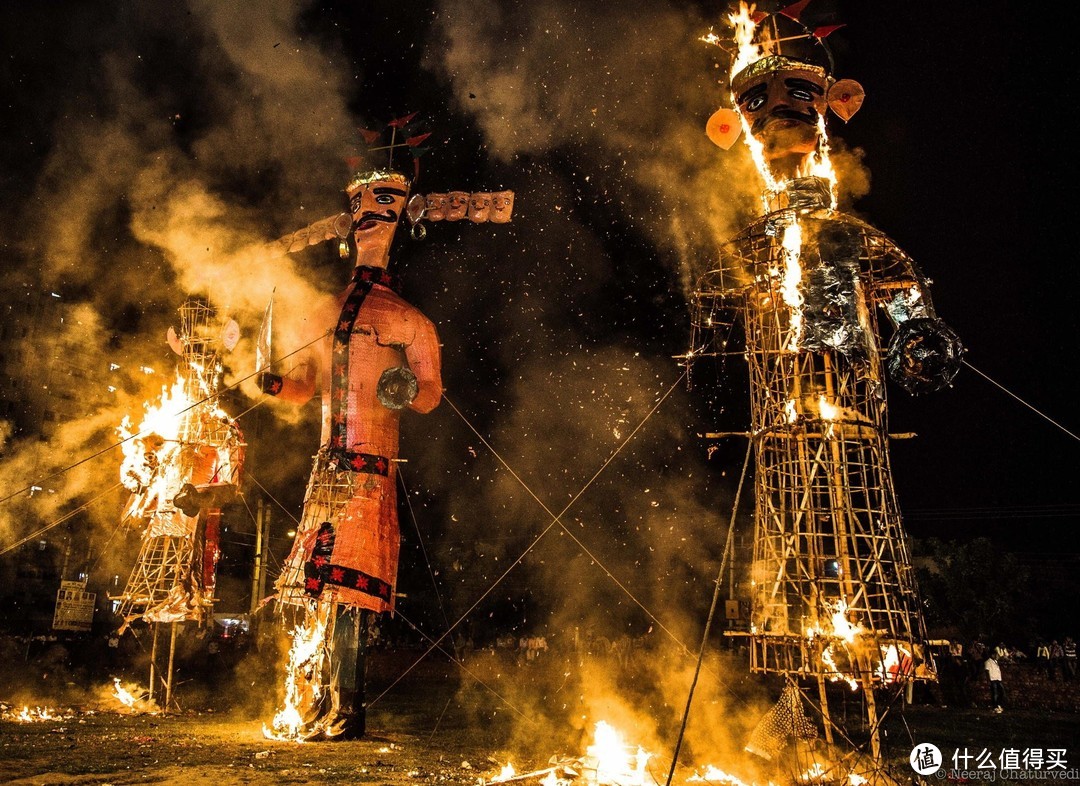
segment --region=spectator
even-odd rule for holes
[[[1061,644],[1056,639],[1051,642],[1050,649],[1050,673],[1056,679],[1062,678],[1062,669],[1064,658],[1064,650]]]
[[[1075,681],[1077,677],[1077,649],[1075,641],[1070,637],[1066,637],[1063,646],[1063,652],[1065,672],[1065,678],[1070,681]]]
[[[1003,712],[1003,706],[1005,702],[1005,695],[1000,667],[992,652],[986,658],[984,662],[984,668],[990,683],[990,701],[994,708],[993,711],[999,714]]]
[[[987,654],[987,649],[984,643],[979,639],[975,639],[968,649],[968,653],[971,673],[972,678],[978,677],[984,666],[984,662]]]
[[[1049,646],[1044,640],[1040,638],[1037,643],[1035,655],[1038,669],[1049,678],[1052,676],[1052,668],[1050,658],[1050,650]]]

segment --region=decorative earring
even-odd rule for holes
[[[339,257],[342,259],[347,259],[349,256],[349,249],[347,239],[343,238],[339,242]]]
[[[426,237],[427,233],[426,227],[422,223],[418,222],[413,224],[410,230],[410,237],[416,241],[421,241]]]

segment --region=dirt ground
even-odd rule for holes
[[[569,728],[578,711],[572,705],[559,723],[542,717],[544,708],[565,707],[567,695],[580,693],[564,663],[552,658],[546,663],[524,665],[510,658],[478,656],[466,660],[467,671],[446,660],[431,660],[411,669],[416,653],[384,653],[374,660],[369,685],[368,737],[354,742],[296,744],[267,739],[261,730],[272,715],[274,686],[257,680],[247,686],[235,681],[205,692],[191,680],[177,686],[177,706],[168,714],[125,708],[104,690],[77,703],[51,705],[54,719],[23,722],[16,717],[25,702],[0,695],[0,782],[19,784],[178,784],[189,786],[233,784],[480,784],[496,778],[502,766],[511,760],[519,773],[542,769],[555,759],[579,765],[586,761],[582,728]],[[1071,772],[1080,764],[1080,714],[1016,708],[999,715],[983,709],[900,703],[889,709],[882,739],[888,772],[895,783],[919,782],[907,762],[914,744],[932,742],[948,755],[956,749],[1063,749]],[[684,695],[676,696],[667,707],[651,706],[644,690],[633,699],[645,715],[664,716],[660,737],[675,740]],[[742,740],[754,715],[740,725],[734,718],[706,714],[710,693],[703,689],[696,714],[713,726],[695,733],[716,732]],[[835,719],[847,724],[853,743],[862,744],[861,705],[856,697],[834,703]],[[654,746],[645,781],[664,785],[670,770],[671,746]],[[672,783],[688,784],[700,769],[692,743],[683,749]],[[726,768],[737,772],[745,762],[731,756]],[[579,771],[577,784],[588,786],[587,776]],[[626,693],[635,691],[632,673]],[[538,721],[524,722],[523,715],[533,715]],[[747,682],[747,699],[756,688]],[[640,663],[628,671],[643,673]],[[539,784],[538,776],[521,782]]]

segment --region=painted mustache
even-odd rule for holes
[[[384,222],[392,224],[396,224],[399,217],[395,210],[389,210],[384,212],[366,212],[353,221],[352,228],[355,231],[370,227],[371,222]]]
[[[777,120],[793,120],[810,125],[816,125],[817,121],[817,112],[811,112],[804,113],[793,109],[781,107],[776,109],[767,115],[755,120],[751,127],[751,132],[756,134],[762,131],[771,122]]]

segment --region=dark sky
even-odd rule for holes
[[[162,337],[186,294],[208,294],[237,317],[250,339],[274,287],[287,348],[289,323],[315,293],[339,289],[348,273],[323,246],[274,264],[240,256],[244,246],[279,236],[339,210],[345,158],[361,147],[355,131],[415,111],[433,136],[422,162],[421,191],[514,189],[516,217],[510,226],[437,225],[393,260],[410,298],[436,322],[442,339],[448,402],[426,418],[406,417],[402,444],[419,517],[449,560],[465,557],[480,587],[551,520],[470,431],[475,426],[554,513],[589,486],[570,514],[589,545],[639,573],[676,578],[716,564],[717,533],[728,515],[742,448],[728,446],[710,461],[697,433],[738,422],[745,368],[729,365],[738,382],[700,378],[693,392],[680,385],[595,483],[592,475],[679,379],[675,356],[688,347],[687,283],[708,267],[712,248],[744,224],[758,187],[741,144],[724,154],[703,136],[706,118],[724,102],[722,53],[697,39],[722,24],[723,2],[374,2],[217,4],[95,3],[7,4],[1,13],[3,122],[0,132],[3,278],[8,291],[45,281],[79,308],[78,341],[126,367],[172,363]],[[861,165],[855,211],[902,246],[932,279],[936,310],[963,338],[971,365],[1075,433],[1076,269],[1069,216],[1075,172],[1065,116],[1078,79],[1050,19],[1033,26],[1022,3],[819,3],[809,11],[847,26],[830,36],[839,76],[860,80],[869,97],[846,128],[833,118],[832,133]],[[1075,549],[1077,441],[966,367],[949,390],[915,399],[890,389],[891,430],[919,436],[893,445],[896,484],[910,529],[918,536],[989,534],[1005,545],[1049,552]],[[295,504],[316,438],[315,412],[274,409],[280,423],[247,424],[249,440],[273,447],[252,469],[263,486]],[[97,442],[76,430],[64,433],[57,454],[75,460],[107,441],[109,429],[154,387],[131,376],[98,424]],[[242,341],[230,363],[228,383],[251,373],[251,343]],[[566,538],[533,568],[582,555]],[[11,460],[2,478],[12,489],[27,478],[27,464]],[[577,580],[559,591],[605,591]]]

